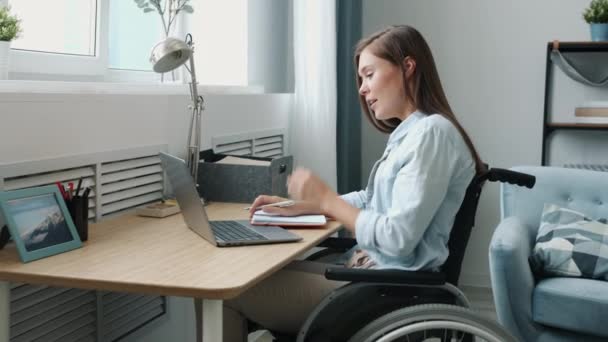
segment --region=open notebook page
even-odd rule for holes
[[[318,226],[325,225],[327,221],[325,215],[311,215],[289,216],[281,216],[277,214],[263,212],[262,210],[258,210],[253,216],[251,220],[251,224],[257,224],[298,225],[303,225]]]

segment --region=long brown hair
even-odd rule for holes
[[[476,164],[476,172],[481,173],[486,169],[477,152],[470,138],[456,118],[444,93],[431,51],[423,36],[415,28],[404,25],[399,25],[389,27],[359,41],[356,47],[354,61],[358,89],[360,89],[362,81],[358,73],[360,55],[364,49],[368,48],[371,53],[378,57],[386,60],[400,68],[403,74],[405,94],[406,98],[421,112],[428,115],[435,114],[441,115],[450,121],[459,131],[466,143]],[[364,96],[359,94],[359,99],[366,116],[375,127],[382,132],[390,133],[401,123],[401,119],[395,118],[384,120],[378,120],[370,110]],[[407,56],[416,61],[416,68],[409,81],[405,77],[404,61]]]

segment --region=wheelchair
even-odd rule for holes
[[[470,303],[462,291],[457,287],[465,251],[475,219],[475,215],[482,188],[486,181],[507,183],[533,188],[535,181],[534,176],[503,169],[492,168],[475,177],[470,184],[455,219],[448,243],[449,256],[438,272],[392,270],[358,269],[339,267],[328,267],[325,272],[326,279],[350,282],[328,294],[309,316],[296,337],[297,342],[381,341],[515,341],[517,340],[493,320],[483,317],[470,309]],[[346,252],[357,243],[351,238],[330,237],[318,246],[326,248],[310,256],[307,260],[318,260],[327,255]]]

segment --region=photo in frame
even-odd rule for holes
[[[0,192],[0,210],[10,233],[11,237],[15,244],[22,262],[27,262],[57,254],[81,247],[82,243],[77,232],[72,219],[57,186],[51,185],[40,187]]]

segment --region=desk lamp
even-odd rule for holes
[[[192,115],[190,125],[188,138],[186,163],[195,182],[197,181],[200,147],[201,125],[201,115],[204,108],[204,101],[203,97],[198,95],[197,85],[193,55],[193,43],[191,34],[187,34],[185,41],[175,38],[169,37],[155,45],[151,52],[150,61],[155,72],[160,73],[165,73],[178,68],[183,64],[189,72],[191,77],[190,88],[191,99],[193,103],[189,107],[192,111]],[[184,64],[189,60],[190,67]]]

